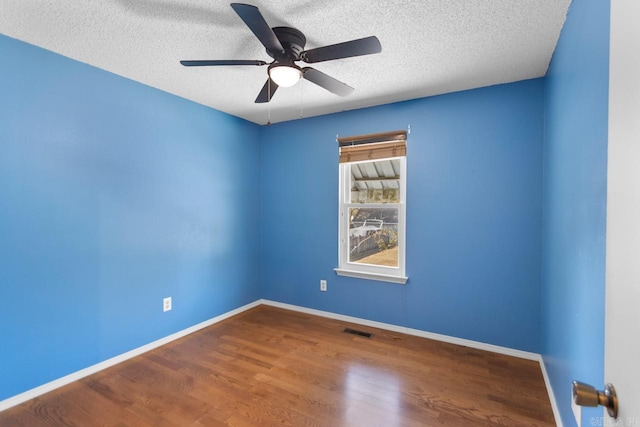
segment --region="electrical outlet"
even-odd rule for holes
[[[325,280],[320,280],[320,290],[323,291],[327,291],[327,281]]]
[[[170,297],[168,297],[163,299],[163,312],[166,312],[171,310],[172,308],[172,298]]]

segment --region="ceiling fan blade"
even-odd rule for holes
[[[270,101],[278,88],[278,85],[274,81],[269,78],[263,87],[261,91],[255,101],[255,103],[266,103]]]
[[[306,67],[302,69],[304,78],[337,95],[342,96],[346,96],[353,92],[355,89],[326,74],[310,67]]]
[[[257,7],[251,5],[239,3],[231,3],[231,6],[240,17],[265,47],[268,51],[284,51],[283,47],[276,35],[267,23]]]
[[[214,66],[253,65],[258,66],[267,65],[266,61],[256,60],[181,60],[180,63],[184,66]]]
[[[301,60],[308,63],[314,63],[331,60],[372,54],[381,52],[382,48],[379,39],[373,36],[317,48],[302,52],[300,55]]]

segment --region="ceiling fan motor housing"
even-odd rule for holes
[[[278,62],[283,62],[296,61],[300,60],[300,55],[304,50],[306,39],[303,33],[296,29],[289,27],[274,27],[272,29],[285,51],[284,52],[267,50],[268,55],[275,59]]]

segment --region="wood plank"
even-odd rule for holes
[[[424,426],[554,426],[554,419],[539,364],[535,362],[460,346],[267,306],[260,306],[205,329],[0,413],[0,426],[167,426],[301,426]],[[345,327],[373,333],[372,339],[341,333]]]

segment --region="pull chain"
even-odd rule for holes
[[[268,78],[267,86],[268,92],[268,100],[267,104],[268,108],[268,120],[267,125],[270,126],[271,126],[271,110],[270,106],[271,96],[271,78]]]
[[[302,84],[299,84],[300,88],[300,114],[299,118],[301,119],[303,118],[303,114],[302,97]]]

